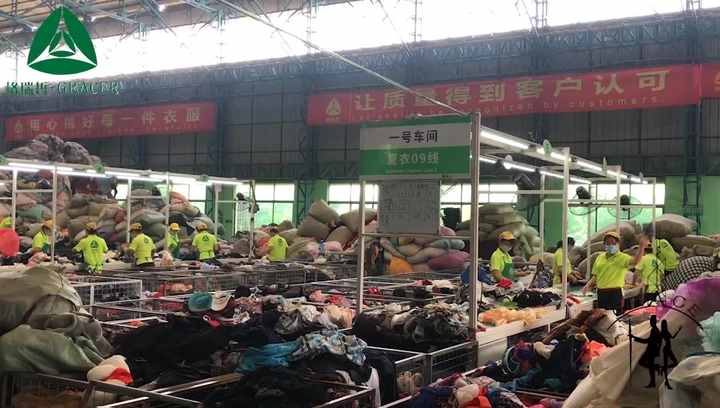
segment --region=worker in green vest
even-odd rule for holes
[[[516,241],[514,235],[509,231],[503,231],[498,238],[498,247],[491,256],[490,261],[490,267],[491,273],[497,282],[500,282],[503,278],[513,280],[516,278],[512,258],[510,253]]]
[[[655,235],[652,224],[646,227],[644,233],[640,236],[640,240],[644,239],[651,243],[655,248],[655,252],[657,259],[661,262],[664,267],[664,271],[665,275],[668,275],[675,271],[679,263],[679,256],[667,239],[658,239]]]
[[[148,266],[154,266],[153,255],[155,248],[155,243],[151,238],[144,234],[142,224],[138,223],[134,223],[130,226],[131,242],[128,249],[135,259],[134,264],[139,267]]]
[[[179,257],[180,239],[179,236],[180,227],[178,223],[171,223],[169,226],[169,230],[165,237],[167,249],[175,260]]]
[[[31,250],[33,254],[40,252],[44,252],[46,254],[50,255],[51,248],[49,236],[51,235],[53,227],[53,220],[48,220],[43,223],[41,228],[39,232],[33,237],[32,246]]]
[[[623,312],[624,299],[623,294],[623,289],[625,285],[625,277],[630,268],[638,264],[644,255],[648,242],[646,238],[641,239],[638,249],[634,257],[622,252],[620,247],[621,239],[620,235],[614,231],[607,231],[603,239],[605,251],[596,258],[592,267],[592,278],[583,288],[583,294],[597,287],[597,307],[602,309],[613,310],[619,315]]]
[[[197,233],[192,242],[193,247],[197,253],[198,260],[208,263],[217,263],[215,259],[215,251],[218,250],[217,239],[214,235],[210,234],[207,230],[207,225],[201,222],[199,222],[196,226]]]
[[[82,253],[83,257],[84,267],[90,274],[100,274],[102,273],[106,255],[108,248],[105,240],[97,235],[96,231],[98,226],[94,223],[88,223],[85,228],[86,232],[86,237],[81,240],[73,249],[74,252]]]

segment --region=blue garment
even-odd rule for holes
[[[410,408],[433,408],[441,406],[440,402],[447,402],[450,398],[454,391],[454,387],[432,387],[426,386],[421,389],[419,394],[412,399],[410,403]]]
[[[260,348],[250,347],[243,356],[240,364],[237,370],[242,373],[248,373],[253,372],[260,367],[288,367],[290,356],[299,348],[299,340],[291,342],[268,344]]]
[[[483,283],[490,285],[495,285],[497,282],[493,278],[488,267],[482,265],[478,267],[478,280]],[[461,273],[461,279],[464,284],[469,284],[469,273],[470,265]]]
[[[318,355],[328,353],[340,356],[344,356],[350,361],[359,366],[363,365],[365,361],[365,356],[364,351],[367,345],[364,341],[353,335],[344,335],[338,331],[326,330],[319,332],[314,332],[303,336],[297,339],[298,347],[294,350],[290,359],[292,361],[300,360],[306,358],[313,358]]]

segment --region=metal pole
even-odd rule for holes
[[[569,268],[568,238],[568,187],[570,176],[569,172],[570,156],[570,149],[566,147],[563,150],[564,159],[563,172],[563,186],[562,209],[562,246],[563,250],[562,271],[562,294],[563,304],[566,304],[567,293],[568,291],[567,280]]]
[[[169,221],[170,214],[171,194],[171,187],[169,177],[170,177],[168,172],[166,172],[166,178],[165,182],[166,186],[166,196],[165,217],[166,233],[164,241],[164,249],[169,251],[168,237],[169,233],[170,219]]]
[[[541,245],[540,244],[541,252],[541,256],[544,252],[545,245],[544,238],[544,230],[545,208],[545,196],[541,194],[540,198],[539,211],[539,230]],[[540,179],[540,187],[542,192],[545,193],[545,188],[546,178],[544,174],[541,174]]]
[[[128,190],[126,200],[126,244],[130,244],[130,229],[132,213],[131,206],[132,208],[132,179],[127,179]]]
[[[479,189],[480,167],[479,163],[480,151],[480,132],[481,120],[480,113],[472,113],[472,119],[470,139],[472,149],[471,158],[470,174],[471,180],[471,226],[470,257],[469,285],[470,291],[469,326],[470,332],[473,336],[473,341],[477,329],[478,307],[478,301],[482,301],[482,295],[478,298],[477,288],[478,284],[477,276],[479,264],[478,254],[479,236],[478,224],[479,222]]]
[[[621,207],[620,201],[621,189],[621,179],[620,175],[622,170],[621,166],[617,166],[616,187],[616,204],[615,202],[616,210],[616,231],[619,235],[620,233]]]
[[[51,263],[55,263],[55,253],[56,239],[57,221],[56,223],[57,215],[57,195],[58,191],[57,184],[57,165],[53,170],[52,177],[53,175],[52,184],[52,211],[51,246]]]
[[[250,220],[249,243],[250,250],[249,255],[249,259],[254,259],[254,243],[255,211],[255,181],[251,179],[250,184],[250,193],[249,204]]]
[[[12,177],[12,203],[11,201],[12,229],[15,230],[16,228],[16,216],[17,194],[17,170],[13,170]]]
[[[592,234],[592,203],[588,203],[587,208],[588,208],[587,215],[587,228],[586,251],[586,260],[587,258],[586,267],[586,273],[585,278],[590,280],[591,274],[591,267],[592,269],[591,260],[591,243],[590,239]],[[592,184],[589,189],[592,193]],[[595,198],[595,195],[591,196]]]
[[[219,191],[221,187],[217,184],[213,184],[214,198],[214,234],[217,238],[218,229],[218,225],[219,209],[218,210],[219,202]]]
[[[364,278],[365,256],[365,191],[365,180],[360,180],[360,196],[359,213],[360,217],[359,234],[359,250],[357,264],[358,271],[357,300],[357,313],[358,317],[362,313],[364,293]]]

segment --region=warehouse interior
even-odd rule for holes
[[[369,277],[372,248],[387,257],[381,269],[387,272],[402,262],[405,283],[449,281],[468,304],[451,303],[442,318],[471,326],[473,345],[457,341],[445,350],[466,361],[460,350],[472,355],[470,365],[459,369],[432,354],[449,344],[424,349],[407,347],[420,368],[403,370],[406,379],[382,378],[373,398],[372,388],[353,391],[362,406],[435,407],[440,401],[419,405],[431,383],[461,371],[469,379],[494,378],[482,370],[572,325],[582,326],[588,312],[572,313],[570,297],[594,310],[615,309],[618,322],[633,310],[631,303],[658,323],[670,309],[704,308],[691,322],[719,352],[720,306],[708,291],[717,283],[705,282],[697,306],[668,305],[651,299],[652,314],[641,308],[644,303],[625,293],[624,310],[583,301],[592,283],[600,283],[592,263],[605,256],[609,231],[625,253],[642,261],[646,243],[650,255],[662,258],[658,241],[674,245],[676,262],[711,262],[720,246],[720,2],[706,0],[605,2],[591,0],[0,0],[0,203],[23,248],[33,256],[29,231],[51,233],[47,263],[56,264],[62,178],[68,178],[68,209],[78,192],[73,176],[86,171],[103,180],[114,172],[128,178],[113,186],[112,203],[124,217],[113,219],[122,229],[109,228],[119,253],[132,250],[134,212],[152,211],[162,226],[155,237],[155,266],[132,270],[116,278],[142,282],[141,306],[91,306],[102,314],[167,320],[146,309],[145,291],[192,314],[195,295],[211,293],[212,300],[241,284],[210,290],[191,275],[160,278],[176,198],[192,208],[193,217],[183,217],[181,239],[191,252],[204,227],[230,254],[244,240],[246,274],[256,258],[277,264],[268,250],[258,253],[285,223],[293,239],[282,236],[290,252],[298,238],[311,237],[314,249],[301,248],[305,270],[300,287],[334,294],[346,283],[324,286],[307,278],[310,268],[327,273],[328,281],[354,280],[348,325],[332,325],[362,333],[357,326],[368,299],[404,297]],[[376,216],[382,225],[384,178],[368,177],[362,154],[368,129],[385,121],[408,121],[463,114],[477,127],[478,147],[487,128],[526,149],[505,149],[488,142],[476,151],[467,146],[472,159],[478,154],[492,165],[472,164],[463,180],[438,174],[442,229],[450,228],[443,252],[418,262],[403,251],[431,247],[405,236],[371,228]],[[509,300],[515,306],[496,315],[483,302],[488,282],[466,278],[473,269],[495,273],[493,250],[500,251],[504,226],[522,222],[522,230],[512,230],[513,254],[555,271],[555,314],[545,320]],[[620,373],[618,366],[589,363],[560,390],[527,379],[528,369],[511,378],[527,380],[518,389],[534,389],[558,406],[524,396],[513,407],[588,406],[592,399],[624,406],[713,406],[711,401],[663,389],[663,377],[658,375],[658,392],[650,396],[634,388],[613,389],[601,372]],[[49,21],[63,9],[88,32],[97,54],[92,70],[62,76],[33,68],[34,50]],[[20,176],[13,165],[49,170],[52,201],[23,238]],[[0,366],[0,406],[21,406],[17,397],[29,391]],[[338,254],[325,253],[330,239],[354,212],[352,239],[341,240]],[[464,252],[450,279],[429,265],[436,258]],[[51,152],[42,158],[17,153],[41,139]],[[646,376],[637,361],[646,348],[631,352],[628,376]],[[68,149],[76,141],[92,159],[72,164]],[[529,186],[507,164],[530,164],[533,175]],[[159,295],[156,286],[189,285],[181,297]],[[179,399],[205,398],[182,393],[155,406],[198,406]],[[350,396],[334,400],[337,405],[301,402],[276,406],[354,406]],[[374,343],[358,334],[357,340],[379,349],[405,350],[404,343]],[[34,379],[50,389],[70,390],[67,380]],[[689,278],[673,286],[675,297],[697,289]],[[502,224],[487,222],[506,208],[519,218]],[[319,234],[302,235],[303,226],[309,219],[323,225]],[[273,269],[274,286],[300,283]],[[122,116],[142,115],[142,124],[123,129]],[[677,222],[683,233],[663,235],[662,222]],[[583,159],[601,172],[572,173]],[[78,224],[67,239],[84,238],[91,232]],[[628,323],[630,337],[650,322],[638,320]],[[16,327],[0,324],[0,362],[3,358],[3,334]],[[660,290],[645,281],[638,299]],[[324,270],[337,261],[350,276]],[[52,155],[53,143],[65,142],[64,155]],[[709,394],[718,386],[710,381],[696,388]],[[61,370],[35,370],[34,375],[61,375]],[[394,400],[382,384],[397,382]],[[429,288],[429,300],[450,292]],[[137,209],[128,203],[163,200]],[[594,396],[575,384],[593,383]],[[224,398],[228,392],[225,378],[217,381]],[[101,384],[106,394],[128,392]],[[76,281],[93,288],[98,277]],[[243,288],[265,285],[248,278]],[[682,266],[664,265],[677,277]],[[432,301],[408,304],[426,310]],[[142,183],[166,179],[154,189]],[[664,383],[671,384],[665,360]],[[685,384],[679,373],[672,384]],[[625,224],[637,226],[626,236]]]

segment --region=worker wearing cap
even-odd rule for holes
[[[106,254],[108,250],[108,247],[105,240],[96,234],[97,226],[95,223],[88,223],[85,228],[86,230],[86,237],[81,240],[73,249],[74,252],[82,253],[85,266],[90,273],[97,274],[102,273]]]
[[[179,254],[179,248],[180,240],[179,235],[180,227],[178,223],[171,223],[167,234],[165,239],[167,250],[172,254],[173,258],[178,258]]]
[[[215,252],[217,248],[217,238],[207,231],[207,225],[201,222],[196,225],[197,233],[192,241],[192,245],[198,255],[198,260],[203,261],[214,261],[215,257]]]
[[[286,240],[279,234],[279,229],[276,227],[272,227],[269,231],[271,237],[268,242],[268,258],[272,261],[285,261],[287,254],[288,245]]]
[[[553,275],[553,284],[558,285],[562,283],[562,278],[563,262],[567,262],[568,266],[568,273],[572,272],[572,265],[569,261],[568,255],[563,255],[563,248],[562,241],[559,241],[556,250],[554,254]],[[575,241],[573,237],[568,237],[567,242],[568,254],[575,244]]]
[[[134,223],[130,226],[131,238],[131,242],[128,249],[133,255],[135,259],[135,265],[140,267],[144,266],[155,265],[152,256],[155,248],[155,244],[152,239],[143,233],[143,226],[139,223]]]
[[[668,275],[675,271],[679,263],[679,256],[670,243],[665,239],[656,239],[652,225],[651,223],[640,237],[640,240],[644,239],[650,242],[652,242],[655,247],[656,257],[661,262],[664,267],[665,274]]]
[[[12,227],[12,218],[10,217],[4,217],[0,223],[0,229],[11,229]]]
[[[623,288],[625,284],[625,276],[630,267],[638,264],[644,254],[644,250],[648,243],[646,239],[642,239],[635,257],[632,257],[620,251],[620,235],[614,231],[610,231],[604,234],[604,241],[605,251],[598,256],[594,262],[592,269],[592,278],[583,288],[583,294],[596,287],[597,289],[597,300],[598,308],[613,310],[617,313],[622,313],[623,305]]]
[[[500,282],[504,278],[514,280],[516,276],[513,265],[512,257],[509,254],[515,244],[516,240],[511,231],[503,231],[498,238],[498,247],[491,256],[490,261],[490,269],[492,274],[496,281]]]
[[[50,254],[51,249],[49,237],[52,232],[53,226],[53,220],[48,220],[43,223],[41,228],[39,232],[33,237],[32,246],[31,250],[33,254],[40,252],[45,252],[43,253]]]

